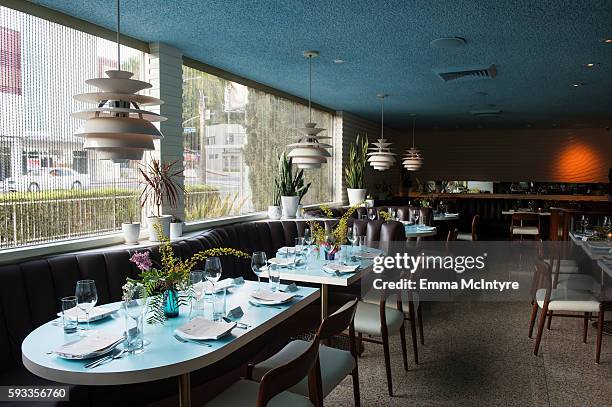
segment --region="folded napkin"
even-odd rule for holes
[[[115,311],[105,307],[99,306],[100,307],[95,307],[91,309],[89,313],[89,317],[90,321],[100,319],[110,314]],[[86,317],[86,313],[78,307],[74,307],[64,312],[71,318],[75,319],[78,317],[78,321],[87,321]],[[62,316],[61,311],[56,315]]]
[[[295,253],[295,247],[289,247],[285,246],[280,248],[277,250],[277,253]]]
[[[251,296],[257,300],[265,302],[285,302],[289,300],[295,296],[295,294],[282,292],[278,291],[273,292],[273,291],[262,289],[252,292]]]
[[[233,287],[236,285],[235,280],[232,278],[226,278],[215,283],[215,290],[217,291]]]
[[[330,263],[325,265],[322,269],[326,272],[331,273],[335,273],[336,271],[340,273],[352,273],[356,271],[359,267],[359,265],[347,265],[340,263]]]
[[[449,217],[454,217],[459,215],[459,213],[444,213],[444,216]]]
[[[275,257],[268,260],[269,263],[281,266],[286,266],[294,264],[294,259],[290,259],[282,258]]]
[[[236,326],[235,322],[228,323],[223,321],[219,322],[211,321],[201,317],[197,317],[184,325],[176,329],[174,333],[185,339],[198,340],[215,340],[220,338],[228,333]]]
[[[355,253],[355,255],[356,257],[364,259],[373,259],[380,256],[380,253],[367,251],[359,252],[359,251]]]
[[[101,351],[118,344],[124,339],[123,335],[111,334],[96,332],[80,340],[68,343],[62,346],[55,351],[58,355],[69,357],[74,357],[74,358],[86,356],[92,353]]]
[[[419,230],[428,231],[434,230],[436,228],[432,226],[422,225],[418,225],[415,227]]]

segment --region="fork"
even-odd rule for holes
[[[255,307],[264,307],[264,305],[262,304],[258,304],[249,300],[249,304]],[[265,305],[265,307],[270,308],[281,309],[281,307],[279,307],[271,305]]]
[[[205,342],[187,339],[180,336],[176,334],[172,335],[180,342],[185,343],[191,343],[209,347],[212,347],[212,345]]]
[[[113,360],[122,358],[126,351],[126,349],[122,349],[120,352],[114,355],[110,355],[99,359],[86,365],[85,364],[85,368],[89,368],[89,369],[97,367],[101,365],[109,362]]]
[[[247,329],[251,327],[252,326],[241,322],[235,321],[233,321],[229,318],[225,317],[221,318],[227,323],[236,322],[236,327],[242,329]]]

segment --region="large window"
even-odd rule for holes
[[[183,123],[185,178],[186,189],[185,206],[186,220],[198,220],[265,210],[272,200],[273,182],[277,167],[277,157],[288,145],[295,141],[296,127],[302,127],[309,117],[307,106],[185,66],[183,70]],[[331,185],[332,163],[328,163],[320,169],[305,171],[307,182],[313,183],[302,204],[328,202],[332,200]],[[314,109],[313,120],[333,135],[333,115]]]
[[[83,151],[83,140],[73,135],[82,121],[70,118],[70,113],[92,107],[72,100],[75,94],[96,90],[84,83],[86,79],[101,77],[106,69],[116,69],[116,47],[115,43],[4,7],[0,7],[0,249],[117,231],[132,214],[139,218],[136,208],[138,190],[136,164],[114,165],[106,161],[97,160],[95,153]],[[144,79],[145,53],[123,46],[121,68],[135,73],[135,77]]]

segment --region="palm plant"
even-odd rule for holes
[[[144,207],[148,202],[155,210],[155,216],[162,217],[161,208],[165,199],[171,207],[175,207],[178,201],[179,190],[185,192],[183,187],[175,179],[183,173],[183,169],[175,170],[174,167],[177,164],[178,160],[168,163],[164,163],[157,159],[153,159],[147,164],[138,169],[144,180],[144,188],[140,196],[141,207]]]
[[[368,138],[365,136],[357,135],[356,142],[350,146],[348,161],[344,170],[345,174],[345,180],[347,188],[354,189],[365,189],[365,170],[367,162]]]
[[[279,158],[279,164],[278,173],[275,182],[275,189],[274,193],[275,204],[280,201],[280,196],[298,196],[300,202],[307,192],[311,185],[311,183],[305,184],[304,177],[304,170],[299,170],[294,176],[292,164],[292,158],[288,157],[284,151]]]

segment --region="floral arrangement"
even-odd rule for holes
[[[164,235],[159,248],[161,259],[159,264],[151,259],[148,251],[134,253],[130,259],[141,272],[141,280],[135,280],[129,279],[124,288],[124,295],[128,294],[130,289],[138,284],[143,285],[150,300],[148,323],[163,323],[166,319],[164,312],[164,304],[163,293],[168,290],[178,290],[178,306],[188,304],[191,300],[192,295],[189,283],[190,273],[196,265],[210,257],[225,256],[233,256],[241,258],[251,258],[248,254],[241,251],[229,248],[214,248],[198,252],[188,259],[184,260],[174,254],[169,238]]]
[[[322,245],[329,249],[329,253],[333,255],[338,251],[340,246],[346,242],[348,227],[348,220],[359,206],[357,205],[349,208],[339,220],[337,224],[330,230],[323,226],[319,222],[313,221],[308,222],[312,235],[314,244],[318,247]],[[329,207],[321,204],[320,209],[329,218],[333,218],[333,213]]]
[[[391,216],[388,211],[379,211],[378,213],[380,217],[384,219],[386,222],[390,220],[391,220]]]

